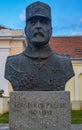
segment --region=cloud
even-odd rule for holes
[[[25,11],[21,11],[23,12],[19,15],[19,17],[21,21],[25,21]]]
[[[75,31],[71,33],[73,34],[71,35],[82,35],[82,31]]]

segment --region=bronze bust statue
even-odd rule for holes
[[[28,41],[28,45],[24,51],[20,54],[13,56],[9,56],[7,59],[6,65],[5,68],[5,78],[11,82],[13,89],[13,90],[18,91],[62,91],[65,89],[65,85],[68,80],[73,76],[74,76],[74,72],[72,66],[71,61],[68,55],[62,54],[58,54],[54,52],[50,49],[49,42],[52,33],[51,16],[51,8],[47,4],[40,2],[34,2],[26,8],[26,24],[25,31],[26,37]]]

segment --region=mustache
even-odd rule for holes
[[[43,38],[45,35],[46,34],[42,31],[34,31],[33,34],[34,38],[36,35],[41,35]]]

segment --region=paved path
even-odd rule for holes
[[[82,130],[82,124],[78,125],[73,125],[71,126],[71,130]],[[9,130],[9,125],[8,124],[2,125],[0,123],[0,130]]]
[[[78,125],[73,125],[71,126],[71,130],[82,130],[82,124]]]
[[[7,124],[4,125],[0,124],[0,130],[9,130],[9,125]]]

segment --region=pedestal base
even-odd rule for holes
[[[69,92],[59,91],[25,91],[27,92],[21,91],[23,92],[12,92],[10,96],[10,120],[9,118],[10,124],[10,130],[71,130],[71,121],[70,104],[70,94]]]

